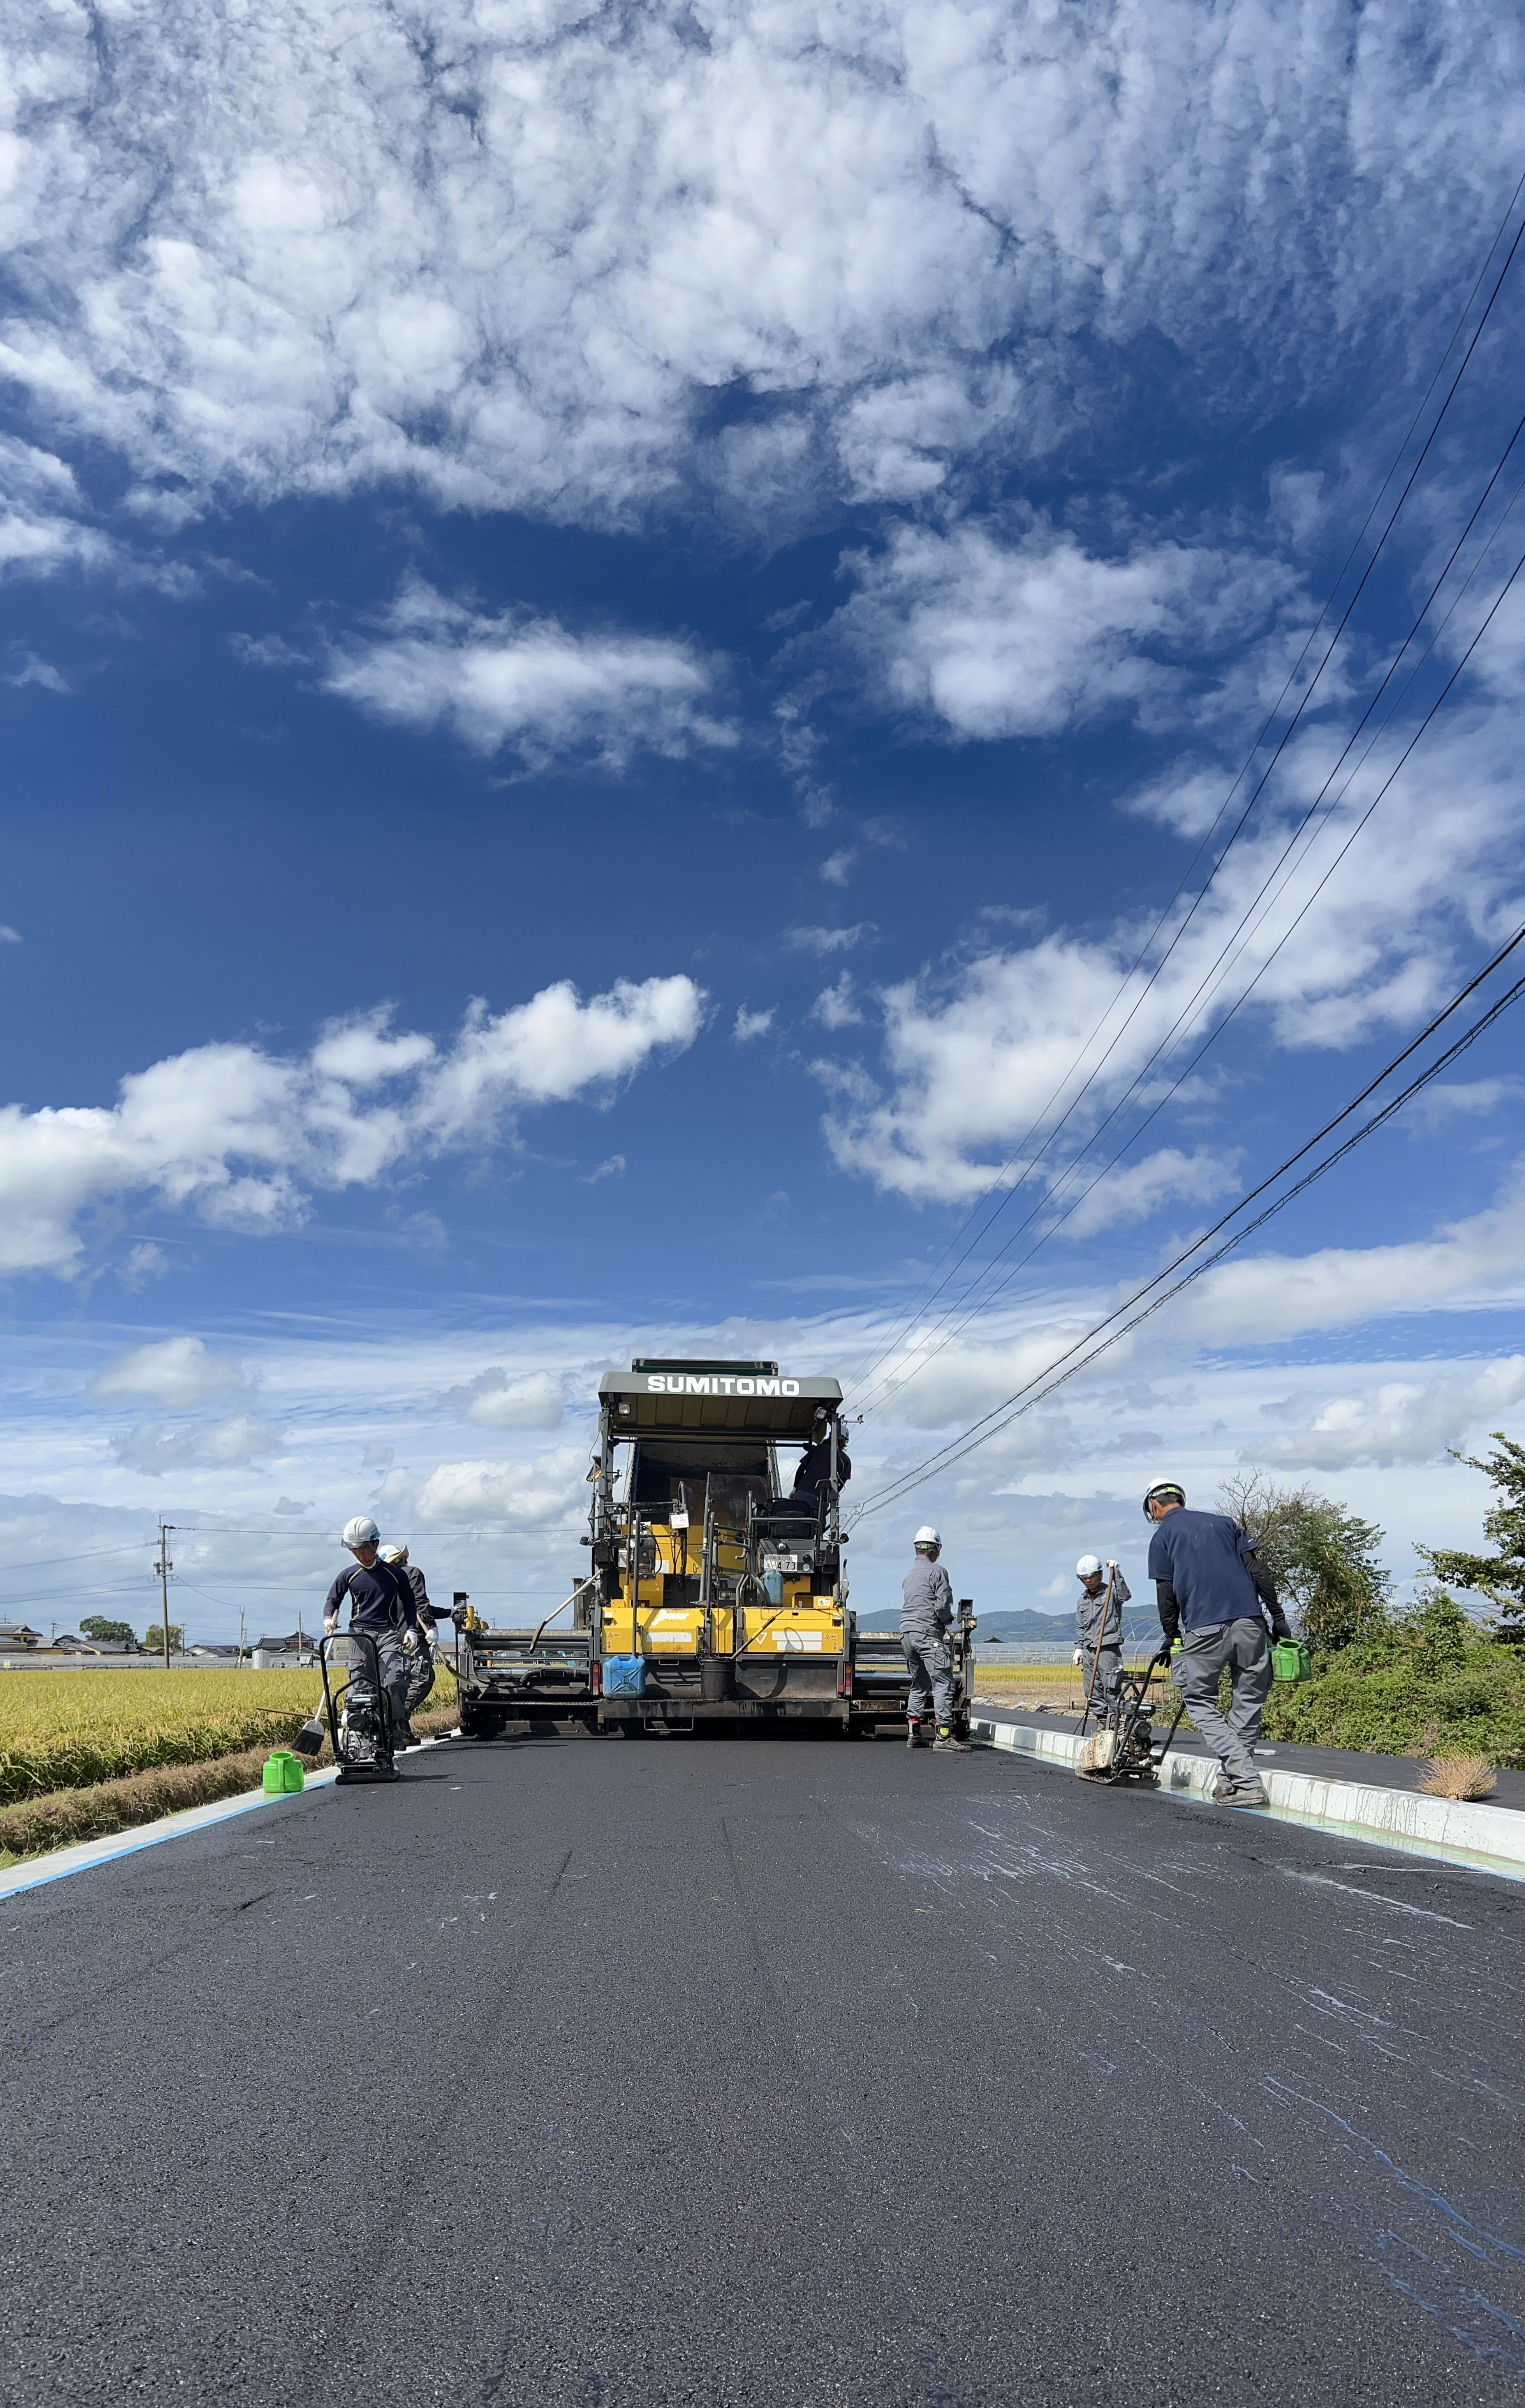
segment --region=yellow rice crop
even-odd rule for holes
[[[65,1671],[25,1670],[0,1675],[0,1806],[165,1765],[203,1762],[252,1747],[288,1743],[322,1695],[318,1672],[185,1670],[160,1672],[110,1670]],[[440,1670],[431,1704],[453,1700],[454,1682]]]

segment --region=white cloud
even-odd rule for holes
[[[501,1366],[491,1366],[469,1382],[447,1390],[440,1402],[453,1409],[461,1421],[489,1428],[556,1429],[561,1426],[566,1409],[563,1380],[547,1372],[511,1378]]]
[[[581,1445],[563,1446],[526,1464],[477,1459],[441,1464],[416,1489],[416,1502],[408,1517],[421,1526],[443,1524],[495,1524],[519,1530],[566,1526],[583,1518],[586,1509],[586,1449]],[[581,1570],[568,1572],[568,1590]]]
[[[1299,1396],[1261,1408],[1276,1434],[1245,1450],[1246,1455],[1272,1465],[1331,1471],[1360,1464],[1392,1465],[1437,1461],[1450,1449],[1461,1450],[1482,1426],[1491,1427],[1525,1397],[1525,1355],[1489,1362],[1480,1372],[1450,1372],[1427,1379],[1378,1380],[1360,1390],[1322,1398]]]
[[[1219,655],[1261,624],[1292,590],[1286,573],[1271,561],[1170,541],[1143,544],[1117,559],[1092,556],[1071,536],[1034,524],[1009,540],[967,522],[945,535],[927,526],[897,525],[881,555],[852,558],[858,588],[829,630],[864,668],[885,700],[958,739],[1051,736],[1112,710],[1149,704],[1158,717],[1170,698],[1184,694],[1183,655],[1203,648]]]
[[[736,1042],[745,1044],[770,1032],[773,1023],[774,1011],[771,1008],[762,1010],[753,1010],[744,1006],[738,1009],[732,1035]]]
[[[236,1357],[211,1350],[199,1336],[184,1336],[139,1347],[115,1358],[91,1381],[92,1393],[107,1401],[121,1398],[150,1400],[169,1411],[186,1411],[245,1391],[249,1383],[246,1367]]]
[[[1508,11],[1385,11],[1352,43],[1342,16],[1093,0],[1065,11],[990,9],[965,0],[839,0],[826,11],[733,0],[695,21],[673,0],[635,11],[613,42],[597,14],[560,6],[511,11],[438,0],[426,36],[376,0],[341,0],[320,20],[281,0],[247,23],[178,1],[114,14],[108,64],[81,13],[21,0],[8,18],[14,57],[1,229],[20,280],[0,357],[39,420],[128,464],[137,509],[174,523],[213,496],[258,500],[410,479],[446,501],[613,524],[707,492],[754,520],[801,514],[825,492],[899,502],[944,492],[971,453],[1045,457],[1109,416],[1120,349],[1147,330],[1218,395],[1255,408],[1344,375],[1373,324],[1429,330],[1513,178],[1516,74]],[[754,407],[717,434],[695,433],[702,401],[721,390]]]
[[[819,874],[824,882],[844,887],[858,858],[856,848],[846,847],[840,849],[826,858],[820,866]]]
[[[899,379],[863,390],[842,408],[836,438],[850,496],[858,501],[911,501],[929,497],[946,484],[956,466],[1019,417],[1022,382],[1009,367],[999,367],[976,380],[949,369]]]
[[[0,943],[19,944],[23,941],[20,934],[14,927],[7,924],[0,924]]]
[[[36,685],[60,695],[67,695],[71,690],[67,681],[56,667],[27,648],[23,647],[20,650],[19,666],[6,676],[4,682],[13,688],[22,689],[29,685]]]
[[[246,1412],[214,1424],[182,1428],[145,1423],[110,1440],[111,1453],[122,1467],[154,1477],[194,1469],[226,1469],[250,1465],[287,1449],[286,1434],[270,1424]]]
[[[165,1276],[169,1267],[168,1258],[162,1248],[151,1241],[138,1241],[131,1246],[124,1260],[117,1268],[118,1279],[129,1294],[138,1292],[150,1279]]]
[[[116,1106],[0,1110],[0,1270],[72,1274],[83,1247],[76,1219],[104,1198],[151,1194],[166,1206],[191,1209],[211,1225],[259,1234],[301,1217],[307,1190],[372,1183],[405,1155],[493,1144],[515,1114],[531,1106],[608,1094],[621,1080],[692,1043],[702,1019],[704,994],[685,976],[624,982],[586,1001],[565,981],[496,1015],[473,1003],[456,1038],[442,1047],[419,1035],[391,1036],[384,1010],[330,1026],[308,1057],[274,1056],[249,1043],[216,1043],[194,1049],[123,1079]]]
[[[811,1009],[810,1016],[830,1030],[861,1024],[864,1016],[856,1002],[852,974],[844,968],[834,982],[818,996]]]
[[[1316,798],[1337,746],[1318,728],[1294,748],[1147,992],[1132,968],[1153,923],[1131,916],[1084,935],[1060,930],[963,958],[883,990],[883,1078],[865,1086],[863,1066],[827,1068],[840,1102],[825,1127],[838,1163],[914,1197],[958,1200],[1020,1170],[1028,1149],[1090,1082],[1042,1177],[1058,1176],[1071,1152],[1141,1079],[1154,1097],[1228,1003],[1257,981],[1240,1026],[1282,1049],[1340,1049],[1392,1030],[1411,1030],[1455,987],[1459,962],[1476,962],[1520,916],[1518,866],[1525,845],[1525,712],[1507,687],[1511,627],[1485,671],[1500,698],[1485,689],[1431,729],[1345,858],[1336,857],[1375,782],[1361,785],[1278,867],[1296,815]]]
[[[1427,1088],[1404,1109],[1404,1125],[1412,1134],[1430,1133],[1466,1117],[1485,1118],[1494,1113],[1501,1103],[1518,1097],[1525,1089],[1525,1084],[1518,1076],[1506,1075],[1468,1082],[1438,1082]]]
[[[1167,1311],[1171,1332],[1221,1347],[1349,1327],[1387,1315],[1446,1309],[1474,1309],[1525,1295],[1525,1170],[1518,1166],[1497,1203],[1484,1211],[1451,1224],[1431,1238],[1393,1245],[1320,1249],[1301,1257],[1267,1253],[1230,1261],[1203,1277]]]
[[[812,952],[822,958],[851,950],[878,933],[874,923],[861,922],[849,926],[830,927],[819,925],[802,925],[786,931],[785,941],[794,950]]]
[[[1201,1148],[1187,1155],[1170,1146],[1113,1172],[1078,1203],[1064,1224],[1066,1236],[1078,1240],[1108,1228],[1150,1217],[1167,1205],[1183,1202],[1201,1206],[1228,1195],[1238,1185],[1238,1152],[1226,1157]],[[1056,1199],[1063,1207],[1072,1191],[1066,1187]],[[1085,1183],[1083,1178],[1076,1178],[1075,1192]]]
[[[601,1183],[605,1179],[622,1177],[626,1169],[626,1158],[623,1153],[614,1153],[599,1162],[590,1173],[583,1175],[583,1182],[591,1185]]]
[[[616,632],[577,636],[554,619],[512,612],[493,619],[476,616],[416,583],[402,595],[382,638],[351,644],[332,659],[324,680],[327,688],[389,723],[426,728],[442,723],[471,745],[487,753],[511,744],[531,767],[568,753],[589,754],[606,767],[620,767],[638,748],[680,757],[698,746],[731,745],[736,732],[704,707],[716,679],[716,666],[683,641]]]
[[[116,556],[111,541],[78,515],[86,509],[72,468],[52,452],[10,437],[0,437],[0,573],[51,574],[70,565],[99,569],[111,566]],[[57,673],[29,653],[20,674],[7,682],[36,682],[67,692]]]

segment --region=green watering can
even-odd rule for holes
[[[1274,1642],[1271,1651],[1274,1680],[1287,1683],[1305,1682],[1311,1678],[1311,1654],[1306,1646],[1297,1641],[1282,1641]]]
[[[304,1786],[304,1773],[300,1758],[288,1749],[273,1752],[266,1762],[263,1774],[264,1791],[266,1797],[301,1792]]]

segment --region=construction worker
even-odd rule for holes
[[[1229,1516],[1189,1510],[1180,1483],[1161,1480],[1145,1491],[1143,1512],[1155,1526],[1147,1560],[1167,1647],[1181,1642],[1172,1673],[1195,1728],[1221,1768],[1212,1794],[1215,1801],[1246,1809],[1269,1802],[1252,1756],[1273,1676],[1266,1624],[1278,1641],[1291,1636],[1271,1574],[1257,1557],[1255,1543]],[[1226,1716],[1217,1704],[1221,1672],[1229,1669],[1232,1698]]]
[[[406,1744],[415,1744],[411,1727],[411,1717],[427,1698],[435,1684],[436,1673],[437,1627],[423,1571],[410,1564],[408,1544],[381,1546],[378,1558],[403,1572],[411,1586],[421,1638],[411,1667],[405,1715]]]
[[[1130,1592],[1115,1558],[1104,1563],[1094,1555],[1083,1555],[1077,1562],[1076,1572],[1082,1585],[1076,1610],[1077,1643],[1076,1660],[1082,1667],[1087,1698],[1093,1711],[1104,1711],[1115,1698],[1121,1668],[1121,1607],[1130,1600]]]
[[[812,1436],[795,1473],[791,1502],[807,1504],[813,1512],[817,1510],[819,1489],[829,1485],[833,1477],[831,1417],[822,1409],[815,1414]],[[835,1476],[838,1491],[851,1479],[852,1466],[840,1427],[837,1436]]]
[[[945,1635],[956,1615],[952,1586],[939,1561],[942,1546],[940,1532],[926,1525],[914,1535],[914,1567],[904,1576],[899,1630],[902,1648],[912,1676],[908,1705],[908,1745],[914,1749],[929,1744],[947,1751],[967,1752],[967,1744],[955,1737],[952,1721],[953,1700],[952,1658]],[[936,1737],[928,1742],[925,1726],[928,1702],[935,1705]]]
[[[346,1597],[351,1604],[350,1629],[372,1640],[375,1645],[392,1749],[413,1744],[407,1705],[417,1653],[422,1641],[413,1590],[406,1575],[396,1565],[381,1561],[378,1526],[370,1518],[354,1517],[345,1525],[341,1541],[355,1560],[332,1584],[324,1607],[324,1637],[334,1635]],[[368,1680],[351,1681],[352,1704],[364,1704]]]

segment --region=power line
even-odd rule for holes
[[[1525,939],[1524,924],[1405,1048],[1329,1122],[1173,1261],[1007,1399],[919,1465],[865,1498],[853,1517],[855,1523],[889,1504],[973,1451],[1103,1354],[1199,1277],[1227,1256],[1394,1115],[1410,1099],[1472,1045],[1525,991],[1525,977],[1518,981],[1470,1028],[1379,1111],[1257,1217],[1136,1313],[1133,1309],[1167,1280],[1339,1127],[1460,1008]]]
[[[7,1577],[35,1570],[128,1554],[137,1554],[143,1544],[153,1542],[146,1539],[113,1547],[87,1551],[59,1558],[32,1559],[6,1564],[0,1570]]]
[[[907,1371],[902,1379],[890,1388],[883,1380],[879,1385],[886,1391],[880,1402],[888,1401],[889,1397],[898,1394],[950,1344],[978,1313],[987,1311],[1009,1288],[1014,1279],[1044,1243],[1057,1232],[1115,1166],[1164,1109],[1185,1082],[1198,1067],[1209,1050],[1259,984],[1326,886],[1339,866],[1403,767],[1421,738],[1450,693],[1498,610],[1525,566],[1525,555],[1521,555],[1491,603],[1489,609],[1442,688],[1430,706],[1400,756],[1371,800],[1348,832],[1333,860],[1330,862],[1296,914],[1253,977],[1220,1022],[1208,1035],[1198,1050],[1140,1125],[1135,1128],[1109,1160],[1099,1168],[1078,1196],[1074,1197],[1054,1222],[1043,1231],[1034,1242],[1011,1268],[1003,1279],[994,1288],[987,1288],[983,1297],[977,1294],[978,1287],[1009,1251],[1026,1228],[1029,1227],[1043,1203],[1055,1201],[1064,1183],[1079,1168],[1084,1153],[1070,1165],[1063,1178],[1047,1196],[1040,1200],[1013,1232],[1000,1251],[982,1271],[978,1280],[972,1283],[962,1297],[941,1317],[938,1326],[943,1333],[936,1344],[928,1348]],[[1133,1082],[1127,1094],[1105,1118],[1089,1143],[1093,1144],[1124,1108],[1131,1096],[1136,1093],[1149,1070],[1159,1058],[1185,1023],[1193,1009],[1206,983],[1205,979],[1200,985],[1191,1002],[1177,1018],[1176,1022]],[[1320,796],[1316,799],[1280,857],[1277,866],[1277,872],[1286,861],[1293,844],[1306,825],[1323,793],[1327,791],[1329,781],[1326,781],[1325,788],[1320,790]],[[1223,963],[1234,941],[1232,938],[1220,953],[1215,969]],[[1448,623],[1451,612],[1449,611],[1423,657],[1427,658],[1445,624]],[[1246,913],[1241,921],[1236,936],[1245,927],[1250,915]],[[1271,882],[1269,878],[1260,890],[1260,897],[1264,896]],[[1498,523],[1502,526],[1508,514],[1507,509]],[[1348,744],[1341,756],[1342,762],[1346,756],[1349,750]],[[1423,662],[1416,665],[1415,675]],[[1525,419],[1521,419],[1521,428],[1525,428]],[[1494,538],[1489,537],[1489,548]],[[1512,499],[1508,509],[1514,508]],[[1469,574],[1467,585],[1472,581]],[[1513,449],[1513,437],[1509,448]],[[1457,555],[1453,552],[1452,560]],[[955,1314],[962,1316],[956,1319]]]
[[[1000,1200],[981,1229],[975,1232],[927,1301],[933,1303],[1053,1144],[1115,1051],[1177,947],[1247,821],[1250,813],[1291,738],[1382,552],[1430,450],[1431,450],[1485,328],[1525,232],[1525,219],[1518,231],[1481,317],[1469,342],[1460,366],[1385,527],[1317,666],[1211,871],[1121,1025],[1058,1121],[1050,1131],[1039,1152],[1010,1188],[1003,1188],[1005,1178],[1041,1126],[1121,999],[1157,937],[1170,917],[1206,846],[1214,835],[1271,727],[1329,611],[1388,487],[1445,367],[1446,363],[1479,290],[1525,183],[1524,174],[1518,183],[1470,294],[1429,384],[1394,458],[1313,628],[1247,756],[1170,902],[1157,922],[1117,991],[1069,1068],[997,1175],[961,1226],[965,1231],[991,1198],[999,1193]],[[901,1337],[894,1336],[868,1361],[856,1377],[860,1382],[868,1378],[892,1353]],[[907,1334],[925,1314],[914,1310],[917,1299],[913,1299],[913,1311],[901,1325],[901,1334]],[[1463,542],[1478,512],[1475,510],[1460,542]],[[1490,480],[1477,509],[1482,503],[1500,471]],[[944,1262],[958,1238],[952,1240],[942,1258]],[[1401,660],[1410,636],[1394,661]],[[1367,713],[1380,696],[1380,687]],[[1505,460],[1515,437],[1503,456]]]

